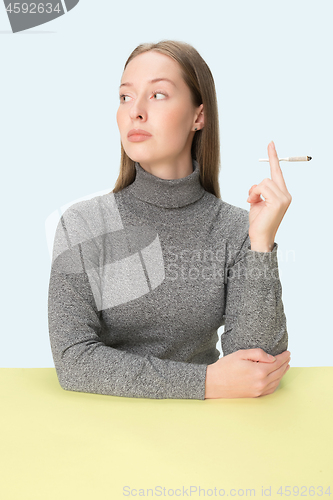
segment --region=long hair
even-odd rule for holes
[[[200,182],[204,189],[221,199],[219,184],[220,154],[219,129],[217,101],[214,80],[211,72],[207,64],[194,47],[184,42],[168,40],[163,40],[157,43],[144,43],[135,48],[125,63],[124,70],[132,59],[142,53],[153,50],[159,52],[172,58],[178,62],[181,68],[182,76],[190,90],[193,104],[197,107],[203,104],[205,126],[194,134],[191,149],[191,156],[198,162],[200,169]],[[121,144],[120,172],[112,193],[120,191],[135,181],[135,162],[129,158]]]

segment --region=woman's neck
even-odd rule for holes
[[[155,163],[143,162],[144,163],[139,162],[142,168],[147,172],[159,178],[166,180],[171,180],[184,178],[193,173],[193,164],[191,156],[185,161],[181,161],[169,163],[168,161],[154,162]]]
[[[177,179],[163,179],[148,172],[142,168],[138,162],[135,162],[136,176],[134,182],[125,188],[126,193],[150,204],[166,208],[179,208],[193,203],[201,198],[206,193],[200,182],[200,168],[197,161],[192,160],[192,172],[187,176]]]

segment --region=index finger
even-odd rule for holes
[[[277,154],[274,143],[275,142],[271,141],[268,146],[268,152],[270,167],[271,174],[271,178],[276,184],[280,189],[280,190],[285,193],[289,193],[288,192],[284,179]]]

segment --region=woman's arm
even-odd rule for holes
[[[82,262],[82,246],[78,244],[71,247],[69,240],[63,217],[58,226],[54,243],[54,253],[49,284],[48,305],[49,334],[53,358],[59,382],[62,388],[67,390],[127,397],[148,398],[205,399],[205,382],[207,365],[163,360],[149,354],[143,357],[105,345],[101,340],[100,336],[103,327],[100,318],[101,312],[97,309],[95,299],[89,279],[84,269],[86,262]],[[77,217],[71,231],[72,236],[81,223]],[[77,239],[82,240],[82,231]]]
[[[251,243],[247,232],[243,245],[232,265],[228,270],[226,282],[225,329],[221,337],[221,343],[224,355],[243,349],[260,348],[273,356],[281,353],[288,348],[288,335],[286,327],[286,319],[282,299],[282,289],[278,269],[277,250],[278,246],[275,242],[272,252],[259,252],[251,250]]]
[[[227,268],[225,291],[226,300],[225,311],[225,330],[221,337],[221,343],[224,356],[207,368],[205,398],[246,398],[255,397],[271,394],[277,387],[281,379],[287,371],[290,358],[290,352],[286,350],[288,346],[288,336],[282,298],[282,290],[278,272],[277,251],[277,246],[275,242],[272,252],[261,252],[251,250],[251,242],[247,233],[240,251],[231,265]],[[248,225],[247,215],[244,213],[243,225]]]
[[[251,202],[247,233],[242,246],[231,267],[227,273],[227,291],[225,332],[222,341],[223,352],[228,354],[237,350],[259,347],[270,354],[276,355],[286,350],[288,345],[288,334],[286,328],[286,320],[282,300],[282,289],[279,277],[277,255],[277,245],[274,241],[277,230],[291,202],[291,196],[287,189],[280,166],[273,140],[268,146],[271,175],[272,179],[266,178],[259,185],[255,185],[250,189],[248,201]],[[265,200],[260,197],[263,193]]]

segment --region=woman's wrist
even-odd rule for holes
[[[271,252],[274,246],[274,241],[273,243],[269,242],[265,242],[261,243],[257,242],[251,242],[251,249],[252,251],[263,252]]]
[[[207,365],[206,375],[205,388],[205,399],[208,399],[213,398],[212,392],[213,380],[213,375],[212,370],[213,372],[213,365],[216,363],[212,363],[214,364]]]

